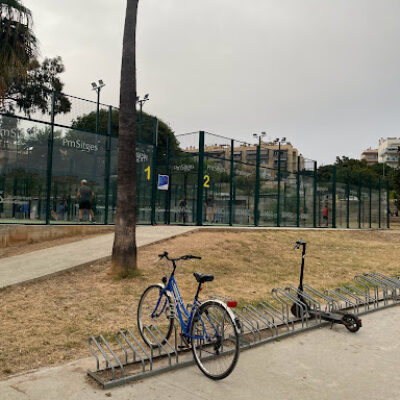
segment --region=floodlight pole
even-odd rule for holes
[[[280,227],[280,200],[281,172],[281,143],[279,139],[278,144],[278,172],[277,176],[278,178],[277,205],[277,227]]]
[[[92,85],[92,90],[95,90],[97,93],[97,98],[96,119],[96,133],[94,143],[95,147],[98,143],[98,138],[100,119],[99,120],[100,104],[100,94],[101,90],[105,85],[103,81],[104,80],[99,80],[98,83],[93,82]],[[96,150],[94,154],[93,175],[94,179],[96,179],[97,169],[97,153]]]
[[[136,99],[136,103],[139,103],[140,107],[139,122],[139,135],[137,136],[141,137],[143,132],[143,126],[142,128],[143,122],[143,104],[147,101],[149,100],[149,94],[146,94],[143,99],[140,99],[139,95]]]
[[[143,105],[145,102],[150,100],[149,98],[149,94],[146,94],[143,99],[139,99],[141,98],[137,97],[137,103],[139,103],[140,107],[140,123],[142,123],[143,117]]]
[[[101,90],[105,85],[103,81],[104,80],[100,80],[99,79],[98,84],[94,82],[92,84],[92,90],[95,90],[97,93],[97,99],[96,118],[96,134],[100,133],[99,132],[99,122],[100,102],[100,94]]]
[[[258,137],[258,145],[256,151],[256,179],[255,186],[254,209],[254,225],[257,226],[259,225],[259,207],[260,185],[260,171],[261,153],[262,137],[265,137],[267,133],[263,132],[260,134],[253,134],[253,137]]]
[[[98,134],[99,130],[99,121],[100,101],[100,97],[101,87],[99,86],[96,91],[97,91],[97,101],[96,118],[96,134]]]
[[[284,138],[276,138],[274,142],[279,144],[278,145],[278,167],[277,176],[278,180],[277,197],[277,227],[280,227],[280,212],[281,214],[280,205],[280,197],[281,187],[280,189],[281,183],[281,142],[286,142],[286,137],[282,137]]]
[[[143,117],[143,103],[144,101],[142,100],[138,103],[140,103],[140,123],[142,123]]]

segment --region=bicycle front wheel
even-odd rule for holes
[[[214,301],[207,301],[200,306],[193,319],[190,332],[192,343],[192,349],[195,360],[201,371],[208,377],[214,380],[222,379],[228,376],[234,369],[238,360],[239,354],[239,335],[234,320],[223,305]]]
[[[143,293],[140,299],[138,307],[137,316],[138,327],[141,335],[144,341],[149,347],[155,348],[159,347],[158,342],[164,344],[170,337],[173,327],[174,320],[171,314],[172,306],[172,300],[166,293],[162,293],[163,287],[160,285],[151,285]]]

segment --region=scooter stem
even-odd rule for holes
[[[301,269],[300,280],[299,289],[302,293],[303,289],[303,281],[304,271],[305,261],[306,247],[306,243],[304,242],[301,243],[302,249],[302,258]]]

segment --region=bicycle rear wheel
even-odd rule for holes
[[[161,285],[151,285],[143,293],[140,299],[137,312],[137,320],[140,333],[144,341],[149,347],[155,348],[159,347],[157,341],[163,344],[168,340],[172,332],[174,320],[171,314],[172,306],[172,300],[165,292],[161,295],[163,288]],[[157,339],[153,338],[154,335]],[[153,335],[149,331],[150,330],[153,334]]]
[[[192,343],[192,349],[195,361],[202,372],[208,377],[214,380],[222,379],[228,376],[234,369],[238,360],[239,354],[239,335],[233,318],[224,307],[220,303],[213,301],[207,301],[200,306],[193,319],[190,331]]]

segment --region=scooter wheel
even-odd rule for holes
[[[345,314],[342,319],[342,322],[349,331],[353,333],[357,332],[361,326],[362,326],[361,321],[359,318],[352,314]]]
[[[299,307],[300,306],[294,303],[291,307],[291,311],[292,315],[296,317],[296,318],[300,318],[302,315],[302,309]]]

